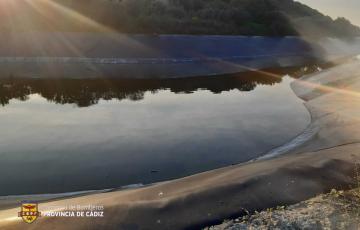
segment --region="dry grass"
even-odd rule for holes
[[[351,189],[351,194],[353,197],[354,206],[358,207],[357,208],[355,211],[356,216],[360,219],[360,163],[356,163],[355,168],[355,182],[356,186],[352,191]]]
[[[355,165],[354,181],[355,180],[354,186],[347,191],[332,189],[330,193],[321,195],[314,198],[289,207],[281,206],[275,208],[271,208],[261,212],[249,213],[241,218],[236,219],[231,221],[227,220],[220,226],[216,226],[207,229],[213,230],[234,229],[284,229],[282,228],[291,229],[336,229],[360,229],[360,162]]]

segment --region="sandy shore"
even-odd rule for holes
[[[19,229],[25,227],[29,229],[171,229],[194,229],[219,223],[226,219],[237,217],[246,210],[251,211],[286,204],[293,204],[331,190],[333,188],[348,188],[353,182],[355,162],[360,162],[360,79],[360,61],[354,60],[316,74],[302,78],[292,84],[295,93],[303,99],[312,116],[312,126],[317,131],[311,139],[289,153],[270,159],[219,169],[172,181],[160,183],[152,186],[136,189],[95,194],[67,199],[41,203],[38,208],[43,214],[51,210],[54,206],[77,205],[104,205],[105,218],[60,218],[40,217],[33,225],[26,225],[17,217],[20,207],[0,211],[0,229]]]

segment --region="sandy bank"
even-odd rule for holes
[[[301,79],[293,84],[293,88],[297,95],[306,100],[306,106],[312,114],[313,121],[312,125],[317,128],[317,132],[312,139],[288,154],[272,159],[224,168],[148,187],[137,189],[97,194],[39,204],[39,210],[44,213],[49,211],[49,206],[60,206],[72,204],[105,205],[105,217],[92,219],[80,218],[50,218],[42,217],[35,223],[31,225],[25,225],[17,215],[19,208],[0,211],[0,229],[18,229],[25,226],[30,229],[112,229],[196,229],[218,223],[225,219],[239,216],[245,209],[251,211],[279,205],[296,203],[314,196],[328,191],[332,188],[347,188],[353,181],[355,162],[360,162],[360,98],[359,94],[360,86],[360,79],[358,70],[360,66],[360,61],[355,60],[311,76]]]

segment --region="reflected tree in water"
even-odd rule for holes
[[[208,90],[215,94],[230,90],[251,91],[255,89],[257,85],[272,85],[281,82],[282,76],[289,74],[294,77],[303,75],[303,70],[299,68],[284,68],[282,69],[271,69],[258,72],[249,72],[212,77],[199,77],[180,79],[146,80],[126,80],[104,79],[26,79],[11,77],[0,80],[0,103],[4,106],[10,103],[10,100],[15,99],[23,101],[27,100],[31,94],[38,94],[49,101],[61,104],[75,104],[79,107],[85,107],[97,104],[101,100],[110,100],[115,99],[122,100],[127,99],[133,101],[138,101],[143,99],[146,92],[156,93],[160,90],[169,90],[176,94],[189,94],[199,90]]]

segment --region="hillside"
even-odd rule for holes
[[[292,0],[75,0],[60,0],[46,1],[42,0],[12,1],[0,1],[0,31],[22,31],[26,30],[57,31],[89,31],[109,29],[125,33],[166,34],[203,34],[260,35],[275,36],[296,35],[313,36],[350,37],[360,35],[360,29],[344,18],[333,19],[307,6]],[[99,25],[106,25],[106,29]]]

